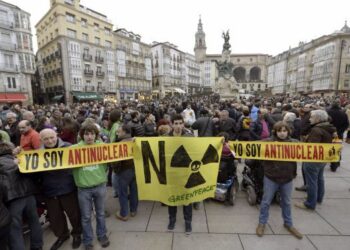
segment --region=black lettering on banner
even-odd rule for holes
[[[26,159],[26,170],[30,170],[29,168],[31,167],[32,170],[34,170],[38,168],[39,161],[39,157],[37,153],[33,153],[32,155],[28,154],[25,155]]]
[[[155,161],[150,145],[148,141],[141,141],[141,149],[144,169],[145,183],[151,183],[151,182],[150,161],[152,166],[152,167],[157,176],[159,183],[162,184],[166,185],[167,183],[166,174],[166,170],[165,149],[165,141],[160,141],[158,142],[159,162],[159,169]]]
[[[250,147],[251,145],[250,144],[246,144],[246,156],[249,157],[250,155]]]
[[[54,168],[57,166],[57,154],[54,150],[52,153],[51,151],[51,167]]]
[[[238,156],[242,156],[243,154],[243,148],[242,144],[236,143],[234,144],[233,145],[234,151],[237,155]]]
[[[43,165],[44,168],[49,168],[50,166],[50,160],[48,159],[49,157],[50,152],[49,154],[49,152],[45,152],[44,155],[44,159],[45,163]]]

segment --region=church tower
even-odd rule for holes
[[[199,19],[198,27],[197,31],[195,35],[195,45],[194,49],[196,61],[199,62],[203,62],[206,56],[206,49],[205,34],[203,30],[203,26],[201,20],[201,16]]]

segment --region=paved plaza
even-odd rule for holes
[[[343,152],[343,158],[341,166],[336,173],[331,172],[327,165],[325,172],[326,184],[326,194],[323,204],[318,206],[315,212],[304,211],[294,207],[292,208],[294,224],[304,235],[303,239],[299,240],[290,235],[284,228],[280,209],[277,205],[273,205],[270,210],[270,217],[265,237],[260,238],[255,235],[255,229],[258,222],[259,206],[248,206],[245,193],[240,190],[235,206],[225,206],[219,202],[207,201],[202,204],[200,210],[193,210],[193,233],[187,237],[184,232],[184,222],[181,208],[178,212],[176,228],[174,232],[167,232],[168,215],[167,208],[162,206],[159,202],[140,202],[137,216],[125,222],[115,219],[113,213],[119,209],[118,201],[112,197],[112,193],[109,187],[107,209],[112,215],[106,219],[111,245],[108,249],[128,249],[159,250],[210,249],[250,250],[255,249],[264,250],[297,249],[301,250],[316,249],[326,250],[333,249],[350,250],[350,164],[350,145],[345,144]],[[56,239],[48,227],[44,233],[44,249],[49,249]],[[293,202],[301,201],[305,197],[306,193],[293,191]],[[293,186],[301,186],[302,178],[299,164],[298,169],[298,175]],[[61,249],[71,249],[71,239],[63,245]],[[95,249],[102,249],[95,239]],[[244,166],[240,163],[239,174]]]

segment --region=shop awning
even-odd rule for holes
[[[23,102],[27,100],[27,96],[26,98],[25,94],[19,93],[0,93],[0,102],[4,102],[8,103],[15,102]]]
[[[73,96],[79,100],[77,101],[91,101],[95,100],[98,101],[102,101],[103,99],[104,98],[100,95],[96,93],[90,92],[72,92]]]
[[[179,88],[174,88],[174,91],[178,93],[184,94],[187,93],[183,90]]]
[[[60,101],[62,99],[63,95],[57,95],[53,97],[52,100],[55,101]]]

